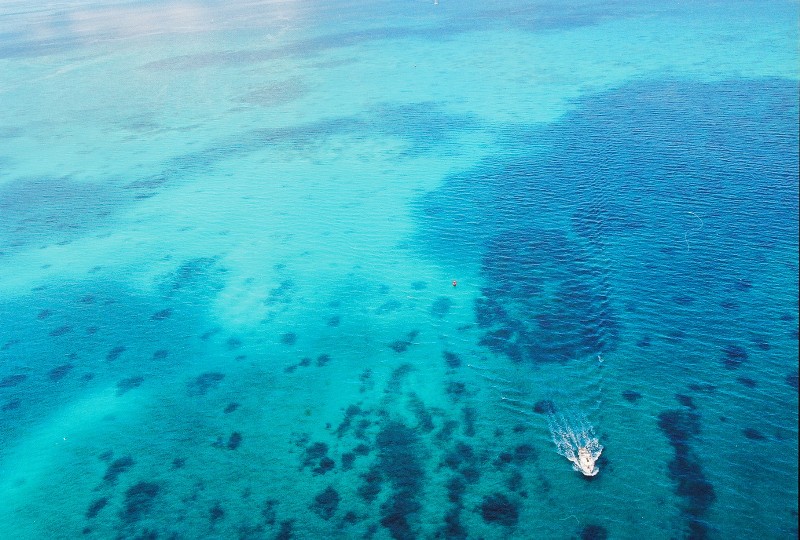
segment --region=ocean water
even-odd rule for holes
[[[9,2],[0,6],[0,535],[4,539],[106,538],[335,539],[559,539],[796,538],[798,517],[798,6],[796,2],[380,1],[374,3],[281,1]],[[583,477],[558,451],[549,427],[563,415],[584,419],[603,447],[597,476]]]

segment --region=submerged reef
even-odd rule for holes
[[[484,521],[488,523],[495,523],[506,526],[513,526],[517,524],[519,517],[519,504],[512,501],[502,493],[495,493],[485,497],[480,507],[481,515]]]
[[[690,445],[692,438],[700,433],[700,415],[690,408],[665,411],[659,414],[658,426],[667,437],[675,452],[674,458],[668,464],[669,475],[676,484],[676,493],[685,499],[687,505],[682,508],[682,513],[687,520],[687,538],[698,539],[708,537],[708,526],[704,518],[716,498],[714,488],[704,475],[699,458]]]
[[[211,390],[217,387],[225,377],[225,374],[217,372],[206,372],[199,375],[187,383],[187,395],[192,396],[202,396],[206,394]]]
[[[522,229],[498,234],[489,242],[481,270],[488,285],[481,289],[482,296],[475,300],[476,321],[486,331],[479,343],[496,353],[505,355],[513,362],[565,362],[575,358],[614,350],[619,342],[619,324],[610,299],[610,288],[603,270],[591,265],[589,254],[561,231]]]

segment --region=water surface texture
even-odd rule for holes
[[[798,6],[796,2],[386,1],[11,2],[0,9],[0,538],[317,539],[676,539],[792,538],[798,535]],[[550,433],[580,426],[602,449],[595,477],[576,472]]]

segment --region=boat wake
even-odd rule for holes
[[[558,453],[573,463],[573,469],[589,477],[596,476],[600,472],[596,464],[600,456],[603,448],[595,434],[593,426],[589,423],[585,415],[579,413],[567,414],[553,412],[548,415],[548,425],[554,442],[557,448]]]

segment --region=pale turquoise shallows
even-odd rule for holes
[[[0,4],[0,539],[34,539],[703,539],[793,538],[797,536],[798,424],[798,4],[794,2],[705,2],[381,1],[368,3],[277,1],[11,2]],[[559,426],[602,444],[597,476],[584,476],[558,451]]]

